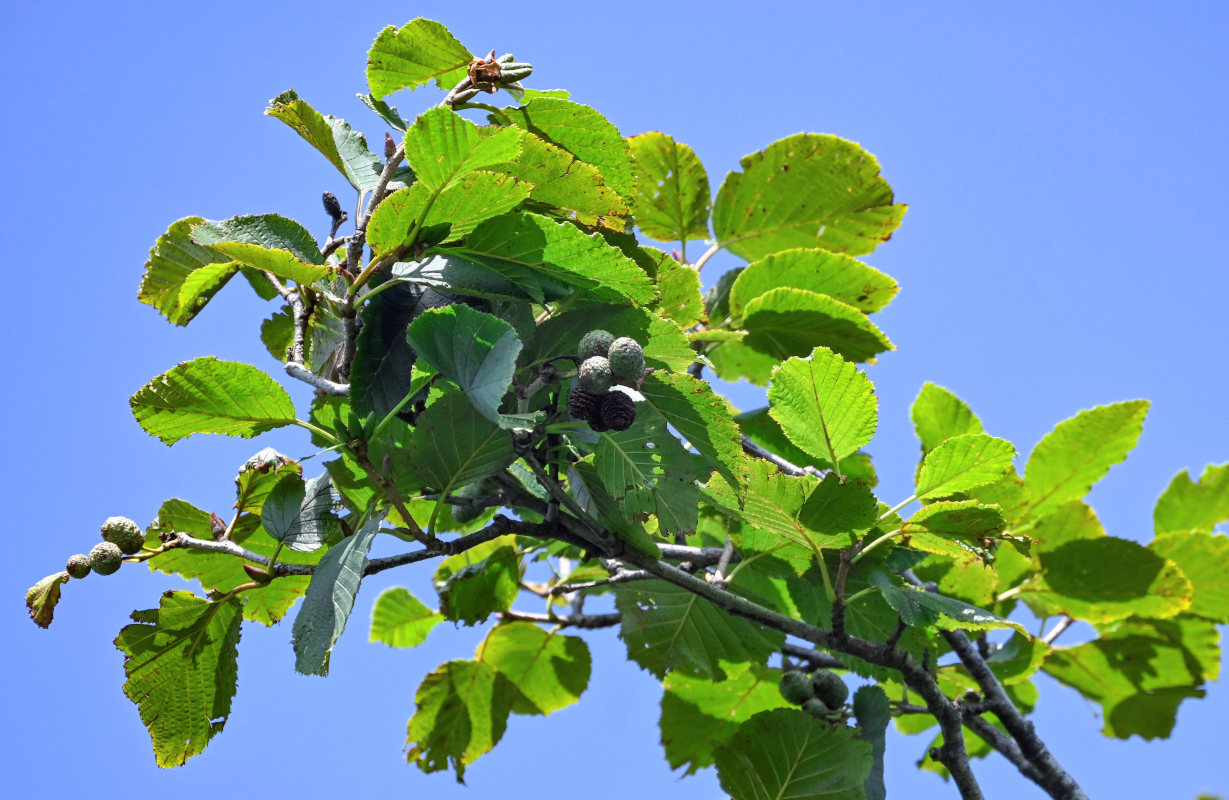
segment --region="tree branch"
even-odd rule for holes
[[[821,470],[813,466],[800,467],[775,454],[751,440],[748,436],[743,435],[741,439],[744,452],[769,461],[775,465],[785,474],[797,477],[808,475],[822,479],[832,472],[829,470]]]
[[[285,370],[288,375],[312,386],[325,395],[344,397],[350,394],[350,384],[337,383],[316,375],[301,364],[291,361],[285,364]]]

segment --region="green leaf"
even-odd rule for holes
[[[740,474],[749,461],[742,452],[740,434],[724,399],[713,392],[711,386],[685,372],[667,373],[655,371],[646,378],[639,389],[647,402],[704,458],[711,468],[717,471],[733,486],[737,486]]]
[[[630,198],[637,225],[646,237],[662,241],[683,241],[707,237],[711,195],[708,178],[702,163],[691,148],[660,132],[649,132],[628,139],[634,164],[635,188]]]
[[[1037,517],[1064,503],[1085,496],[1093,485],[1105,475],[1111,466],[1124,460],[1138,440],[1149,403],[1141,400],[1114,404],[1083,411],[1058,425],[1042,439],[1030,455],[1025,471],[1025,483],[1031,497],[1030,513]]]
[[[541,273],[584,290],[593,298],[613,303],[649,304],[656,299],[657,293],[651,279],[637,264],[596,234],[587,234],[575,226],[538,215],[523,212],[503,215],[480,224],[456,251],[480,263],[514,265]]]
[[[518,356],[522,345],[511,325],[501,319],[463,305],[426,310],[408,326],[408,340],[419,356],[450,380],[459,385],[466,396],[482,416],[501,427],[512,427],[517,423],[500,414],[499,409],[503,396],[509,391]]]
[[[954,599],[905,585],[897,586],[885,573],[877,572],[871,575],[871,581],[879,590],[889,605],[900,614],[900,619],[910,626],[927,627],[934,626],[941,630],[954,630],[958,629],[983,630],[1010,627],[1026,633],[1020,624],[997,616],[989,612]]]
[[[216,433],[247,438],[296,422],[293,402],[284,389],[265,373],[247,364],[219,360],[210,356],[183,363],[155,378],[131,397],[129,402],[136,419],[144,430],[169,445],[194,433]]]
[[[331,268],[323,265],[310,265],[302,262],[293,254],[284,250],[267,249],[258,245],[242,242],[218,242],[213,244],[213,249],[231,258],[236,262],[276,276],[303,284],[309,284],[330,274]],[[217,279],[209,273],[218,271],[212,268],[207,268],[193,273],[185,283],[181,296],[181,305],[187,298],[187,293],[196,291],[195,278],[210,282]]]
[[[872,748],[872,766],[865,784],[866,800],[886,800],[886,790],[883,777],[886,729],[890,720],[890,710],[888,698],[883,689],[877,686],[868,685],[860,687],[855,693],[853,700],[853,710],[858,722],[858,730],[863,741],[868,742]]]
[[[1170,484],[1158,500],[1154,512],[1154,530],[1157,535],[1174,531],[1210,533],[1218,523],[1229,520],[1229,464],[1219,466],[1211,465],[1206,468],[1198,483],[1191,480],[1189,472],[1185,470],[1174,477]]]
[[[854,366],[827,348],[817,346],[807,358],[790,358],[774,370],[768,393],[771,414],[791,442],[813,457],[834,465],[870,442],[877,425],[877,401],[871,381]]]
[[[378,184],[384,165],[383,160],[369,149],[364,136],[351,128],[345,121],[331,116],[322,115],[306,102],[300,99],[295,91],[289,90],[272,99],[264,114],[277,118],[285,123],[322,154],[342,173],[353,187],[361,192],[372,191]]]
[[[878,514],[877,500],[865,484],[855,481],[843,481],[834,473],[829,473],[811,493],[798,512],[798,521],[815,532],[826,534],[840,534],[866,531],[874,525]]]
[[[777,287],[753,299],[746,306],[742,326],[748,331],[743,343],[747,346],[780,359],[804,355],[816,347],[823,346],[854,362],[868,361],[878,354],[895,348],[889,339],[861,312],[855,308],[823,295],[799,289]]]
[[[578,701],[588,685],[591,671],[591,659],[588,647],[581,638],[560,634],[557,629],[547,631],[530,622],[514,621],[493,627],[477,650],[476,660],[488,664],[505,677],[515,689],[510,710],[516,714],[547,715]]]
[[[648,533],[637,518],[641,510],[632,504],[617,502],[606,489],[590,457],[574,462],[568,470],[568,485],[581,508],[599,522],[607,530],[599,535],[612,540],[603,543],[612,544],[618,540],[654,558],[660,557],[660,552],[655,541]]]
[[[758,713],[740,726],[736,734],[715,749],[714,758],[722,788],[735,800],[779,800],[783,798],[823,798],[827,800],[866,800],[864,788],[873,764],[873,746],[857,738],[854,729],[815,718],[798,709],[775,709]]]
[[[1203,698],[1202,684],[1218,678],[1220,651],[1215,624],[1209,621],[1180,616],[1170,620],[1131,620],[1122,623],[1093,642],[1053,651],[1043,664],[1044,671],[1103,707],[1104,735],[1124,739],[1136,734],[1147,740],[1168,737],[1174,725],[1178,705],[1186,698]]]
[[[520,560],[514,545],[514,538],[505,536],[447,559],[437,569],[434,579],[441,603],[440,612],[448,619],[472,626],[483,621],[492,613],[508,610],[517,596],[520,577]]]
[[[71,578],[65,570],[44,578],[26,591],[26,605],[30,618],[40,627],[46,629],[52,622],[55,608],[59,601],[61,594],[61,586]]]
[[[923,386],[909,411],[916,433],[921,442],[924,455],[950,438],[966,434],[976,434],[984,432],[981,421],[964,402],[946,388],[927,382]]]
[[[218,291],[225,285],[236,269],[231,258],[209,247],[193,241],[191,233],[194,227],[205,221],[198,217],[188,217],[173,223],[164,235],[159,237],[150,253],[138,294],[138,301],[154,307],[175,325],[187,325],[212,297]],[[193,280],[187,292],[182,291],[190,276]]]
[[[764,150],[742,158],[743,173],[730,172],[718,192],[713,211],[713,227],[721,246],[750,261],[789,248],[822,248],[829,251],[859,255],[869,253],[890,236],[902,219],[907,207],[895,204],[891,187],[880,177],[877,159],[852,142],[821,134],[799,134],[777,141]]]
[[[445,187],[434,190],[421,182],[386,197],[377,208],[368,227],[367,241],[375,253],[382,255],[396,252],[413,242],[427,239],[436,243],[453,241],[468,236],[481,222],[513,210],[530,195],[532,185],[501,173],[478,171],[467,174]]]
[[[1008,441],[980,433],[959,435],[948,439],[925,455],[916,478],[916,496],[924,500],[945,497],[992,483],[1011,468],[1015,454],[1014,446]]]
[[[331,651],[344,630],[346,622],[351,611],[368,561],[367,552],[378,531],[381,520],[376,518],[370,520],[357,532],[329,550],[321,560],[307,589],[304,601],[296,617],[293,630],[293,642],[296,655],[295,669],[302,674],[327,675]]]
[[[727,483],[714,478],[703,489],[705,501],[744,525],[729,532],[739,552],[771,554],[786,561],[800,574],[806,571],[817,554],[826,548],[843,548],[853,543],[853,536],[847,532],[822,533],[811,529],[799,519],[800,511],[818,483],[812,478],[792,477],[784,474],[766,460],[752,460],[745,472],[744,483],[737,494]]]
[[[1039,554],[1041,578],[1025,585],[1021,590],[1029,596],[1037,596],[1053,607],[1077,619],[1103,624],[1133,616],[1160,618],[1171,617],[1189,608],[1195,590],[1177,565],[1145,547],[1129,540],[1105,536],[1069,541]]]
[[[485,137],[481,134],[477,125],[465,119],[449,108],[437,106],[421,114],[405,136],[405,155],[419,182],[434,191],[475,170],[488,169],[499,164],[517,159],[521,151],[520,137],[515,130],[500,129]]]
[[[401,403],[410,391],[412,383],[411,374],[416,355],[406,338],[408,326],[419,310],[418,295],[409,285],[397,285],[381,291],[366,304],[361,313],[362,325],[358,335],[350,379],[352,410],[361,420],[373,413],[382,419]]]
[[[735,663],[761,662],[784,644],[784,635],[753,622],[726,613],[711,603],[687,590],[659,580],[619,584],[615,589],[616,606],[622,616],[621,636],[627,645],[629,658],[659,678],[673,670],[720,680],[724,675],[720,661]]]
[[[505,731],[513,692],[505,677],[488,664],[470,661],[449,661],[427,676],[417,690],[415,699],[417,708],[407,727],[407,761],[427,773],[446,770],[450,763],[462,783],[466,767],[497,744]]]
[[[690,677],[677,671],[669,673],[664,679],[660,721],[661,739],[671,769],[687,766],[687,775],[712,765],[714,746],[726,741],[736,733],[740,724],[759,712],[787,706],[778,689],[781,671],[754,664],[721,664],[727,679],[717,682],[699,677]]]
[[[377,100],[403,88],[419,88],[434,79],[439,88],[449,90],[465,76],[467,67],[473,56],[441,23],[417,17],[399,29],[389,26],[382,30],[368,53],[367,78],[372,97]]]
[[[631,197],[633,186],[632,157],[630,147],[614,125],[593,108],[560,98],[538,97],[519,108],[504,109],[503,113],[516,125],[575,155],[579,159],[598,168],[607,185],[622,197]]]
[[[141,718],[150,733],[158,766],[172,767],[203,751],[214,735],[221,731],[229,716],[237,682],[237,652],[242,616],[242,601],[234,597],[215,604],[182,591],[164,593],[158,609],[133,613],[134,623],[123,628],[114,643],[125,655],[125,694],[139,707]]]
[[[429,609],[403,587],[390,587],[379,594],[372,612],[371,630],[369,641],[381,642],[390,646],[403,648],[414,647],[422,643],[433,627],[444,619],[442,615]]]
[[[621,231],[625,228],[628,209],[622,198],[609,186],[597,168],[580,160],[571,153],[519,128],[509,130],[519,133],[522,152],[521,158],[492,168],[529,182],[532,187],[530,196],[533,201],[551,207],[585,225],[606,227]]]
[[[393,128],[404,133],[409,128],[409,124],[401,116],[396,108],[369,94],[358,94],[360,101],[374,112]]]
[[[274,214],[250,216],[236,216],[219,222],[203,221],[191,226],[191,238],[199,244],[213,246],[224,243],[237,243],[253,245],[266,250],[287,252],[303,265],[323,266],[324,260],[311,233],[296,221]]]
[[[819,249],[791,249],[769,255],[750,264],[740,273],[730,289],[729,312],[734,322],[740,322],[746,314],[746,307],[753,300],[777,288],[787,287],[827,296],[866,314],[882,310],[893,298],[900,287],[892,278],[850,256]]]
[[[252,581],[242,567],[243,562],[228,554],[185,548],[173,548],[159,554],[148,561],[150,570],[179,575],[188,580],[197,579],[206,591],[226,593]],[[284,575],[263,586],[244,591],[243,618],[269,626],[279,621],[306,590],[310,580],[310,575]],[[156,548],[158,533],[173,531],[188,533],[197,539],[212,540],[210,514],[182,500],[172,498],[161,506],[157,519],[147,531],[147,544]],[[230,535],[234,543],[269,558],[277,544],[263,532],[256,515],[242,515]],[[283,550],[278,561],[296,564],[317,564],[323,554],[323,549],[306,554]]]
[[[294,317],[288,305],[262,322],[260,338],[271,356],[279,361],[286,362],[294,337]]]
[[[1229,573],[1229,537],[1204,535],[1199,533],[1173,533],[1158,536],[1148,547],[1164,558],[1176,564],[1193,586],[1195,594],[1189,609],[1190,614],[1211,619],[1223,624],[1229,622],[1229,583],[1224,579]]]
[[[671,257],[666,257],[661,262],[661,266],[657,276],[657,283],[661,296],[653,308],[655,312],[675,322],[684,329],[689,329],[706,320],[699,274],[691,265],[680,262]]]
[[[426,485],[445,495],[460,487],[497,473],[517,458],[513,448],[511,435],[490,421],[459,394],[449,393],[427,407],[419,418],[408,448],[408,466]]]
[[[332,531],[334,519],[332,512],[333,498],[331,482],[327,472],[306,482],[297,474],[293,472],[282,477],[271,490],[261,510],[261,521],[267,533],[275,540],[295,551],[310,552],[319,549]]]
[[[932,503],[917,511],[903,524],[899,541],[902,546],[917,550],[960,558],[967,554],[970,548],[981,550],[980,540],[997,538],[1007,525],[998,507],[980,505],[977,501],[940,501]]]

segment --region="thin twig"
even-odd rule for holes
[[[511,610],[498,613],[500,620],[515,620],[549,624],[561,627],[574,627],[582,629],[595,629],[611,627],[621,624],[622,616],[618,613],[594,614],[595,615],[573,614],[569,616],[556,616],[552,614],[547,614],[524,612]]]
[[[1064,632],[1076,621],[1068,615],[1064,615],[1050,632],[1042,639],[1043,643],[1048,646],[1052,645],[1059,637]]]
[[[337,383],[316,375],[301,364],[293,362],[286,362],[285,370],[289,376],[309,384],[325,395],[344,397],[350,394],[350,384]]]
[[[829,470],[821,470],[813,466],[798,466],[779,456],[756,443],[744,434],[741,438],[743,451],[754,456],[768,460],[775,465],[785,474],[797,477],[808,475],[822,479],[832,472]]]
[[[649,579],[655,576],[643,570],[630,571],[621,569],[615,574],[605,579],[581,583],[569,584],[560,584],[550,589],[548,593],[551,596],[558,596],[588,589]]]
[[[844,662],[832,655],[813,649],[787,643],[782,648],[782,653],[807,662],[814,668],[837,669],[846,669]]]

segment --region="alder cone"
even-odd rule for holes
[[[585,390],[577,386],[573,386],[567,397],[567,406],[570,417],[575,420],[590,421],[600,405],[600,395]]]
[[[623,392],[611,391],[602,396],[599,414],[601,421],[610,429],[617,431],[627,430],[633,424],[636,414],[635,401],[629,396]]]

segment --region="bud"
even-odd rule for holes
[[[384,152],[386,160],[392,158],[397,148],[396,142],[390,133],[386,131],[385,133]]]
[[[322,196],[324,208],[327,214],[336,222],[340,221],[343,215],[343,211],[337,198],[333,193],[325,191]]]

